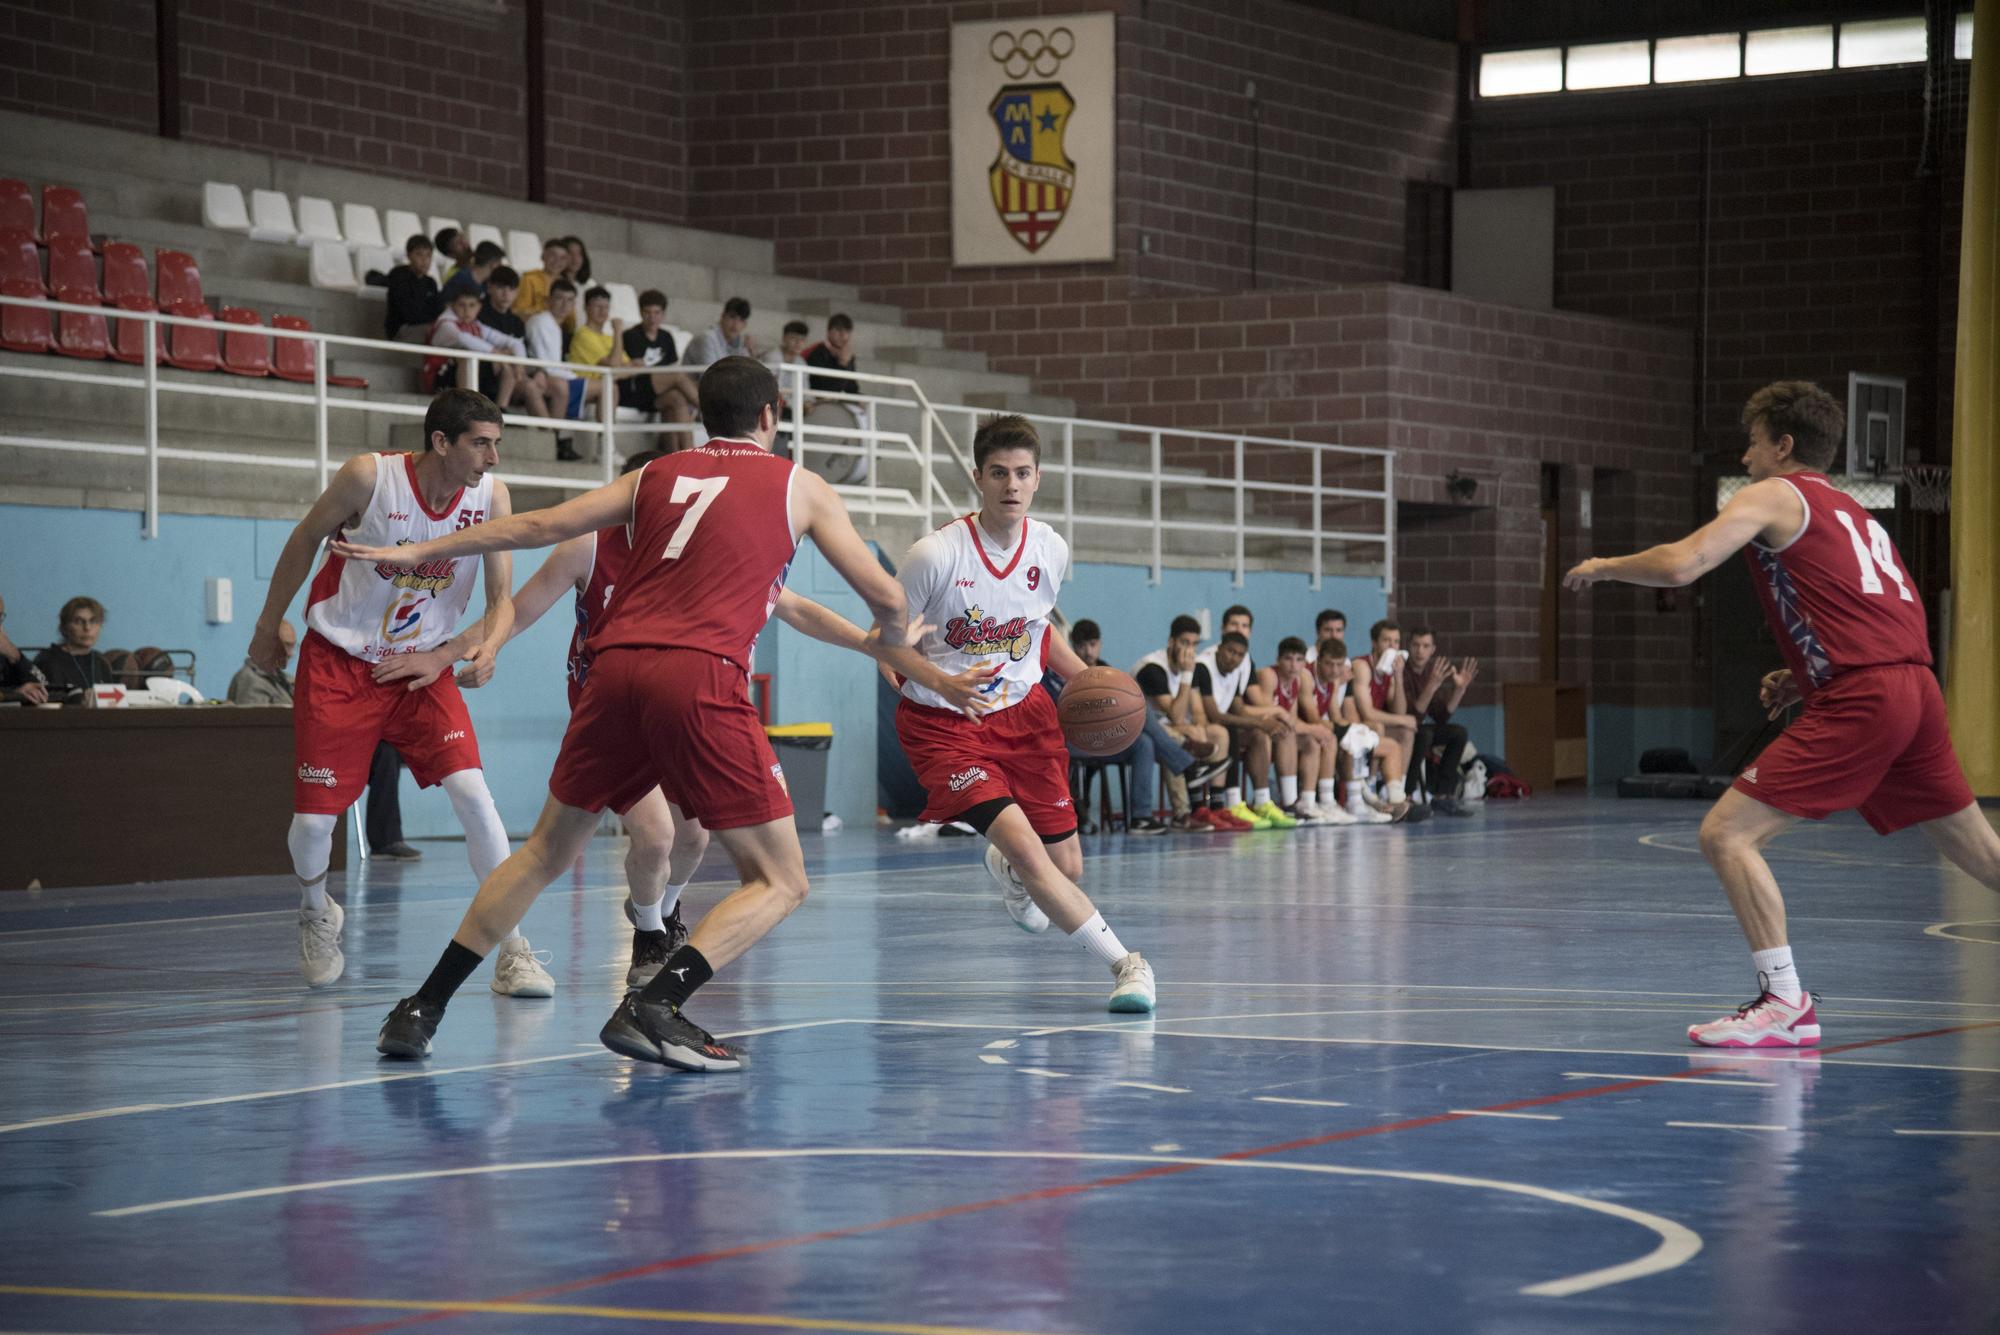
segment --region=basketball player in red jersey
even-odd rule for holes
[[[987,837],[987,869],[1000,886],[1009,916],[1027,932],[1043,932],[1052,921],[1106,965],[1115,980],[1108,1007],[1113,1012],[1151,1012],[1156,1004],[1153,970],[1138,952],[1127,951],[1075,880],[1083,872],[1076,817],[1068,784],[1069,756],[1050,695],[1040,686],[1046,667],[1067,681],[1087,669],[1066,638],[1047,624],[1070,565],[1068,545],[1050,526],[1026,514],[1040,481],[1040,440],[1026,418],[1005,415],[980,425],[973,448],[980,512],[960,517],[914,544],[897,573],[912,609],[927,625],[914,649],[885,649],[880,658],[904,677],[896,719],[898,737],[929,797],[924,820],[964,822]],[[988,710],[976,720],[926,684],[924,672],[964,673],[997,667],[985,691]]]
[[[1760,849],[1799,818],[1818,819],[1855,807],[1880,835],[1918,824],[1952,863],[2000,891],[2000,838],[1980,812],[1953,750],[1929,649],[1924,606],[1886,531],[1824,475],[1845,435],[1844,412],[1831,396],[1808,381],[1783,381],[1759,389],[1743,409],[1749,442],[1743,461],[1752,479],[1709,524],[1682,540],[1630,556],[1585,560],[1565,577],[1572,590],[1606,579],[1653,587],[1686,586],[1745,546],[1755,585],[1787,667],[1764,677],[1759,698],[1772,715],[1801,700],[1805,710],[1736,780],[1703,821],[1700,840],[1751,946],[1761,993],[1735,1013],[1687,1031],[1697,1045],[1739,1048],[1813,1046],[1822,1033],[1812,996],[1803,989],[1787,940],[1784,902]]]
[[[305,616],[309,630],[300,648],[294,711],[297,765],[294,811],[288,842],[302,896],[298,933],[300,966],[308,986],[328,986],[345,971],[339,940],[345,913],[324,886],[336,819],[361,794],[377,742],[393,744],[423,786],[442,784],[465,831],[468,860],[482,879],[508,855],[507,837],[483,776],[477,743],[460,688],[484,685],[512,626],[511,558],[501,553],[485,558],[486,614],[480,625],[453,639],[480,567],[476,560],[411,560],[402,547],[511,513],[508,489],[495,477],[502,411],[476,391],[453,389],[438,395],[427,410],[422,454],[363,454],[347,461],[293,532],[280,556],[248,652],[253,661],[274,670],[284,661],[277,628],[322,542],[336,538],[362,539],[383,554],[372,565],[330,555],[313,580]],[[553,981],[516,931],[503,943],[492,986],[504,995],[552,996]],[[454,677],[449,669],[462,657],[467,665]]]
[[[558,507],[473,527],[419,546],[410,556],[429,561],[495,550],[548,545],[626,522],[633,549],[602,625],[589,636],[590,668],[550,781],[550,798],[529,841],[488,877],[432,973],[385,1021],[376,1046],[388,1056],[424,1057],[450,997],[545,887],[583,851],[605,806],[626,813],[657,784],[678,819],[695,819],[725,846],[741,877],[741,887],[709,911],[645,989],[624,999],[600,1034],[605,1045],[628,1057],[694,1070],[738,1070],[741,1053],[713,1038],[681,1014],[688,996],[788,915],[805,898],[807,882],[788,795],[746,688],[754,641],[778,600],[799,540],[808,536],[875,613],[877,643],[896,644],[908,635],[902,590],[867,550],[830,485],[768,452],[778,430],[778,387],[770,371],[754,359],[731,356],[707,368],[698,389],[708,444],[665,457]],[[375,559],[370,549],[348,548],[349,559]]]

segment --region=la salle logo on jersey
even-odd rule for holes
[[[1032,634],[1028,627],[1026,617],[1018,616],[1003,623],[986,616],[982,608],[973,605],[961,616],[950,619],[945,626],[943,637],[949,647],[969,655],[1006,654],[1015,662],[1026,658],[1032,646]]]
[[[440,592],[452,585],[456,575],[456,562],[451,559],[441,559],[410,566],[397,566],[387,562],[376,563],[375,571],[380,578],[399,588]],[[395,545],[413,545],[411,538],[402,538]]]

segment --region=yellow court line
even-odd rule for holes
[[[496,1301],[430,1301],[320,1297],[314,1296],[152,1291],[45,1286],[0,1285],[0,1294],[106,1300],[302,1308],[324,1308],[592,1318],[668,1324],[700,1324],[792,1330],[858,1332],[862,1335],[1032,1335],[1026,1332],[977,1327],[839,1320],[686,1310]]]

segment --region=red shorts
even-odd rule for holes
[[[1895,665],[1850,671],[1814,693],[1802,714],[1735,781],[1732,788],[1782,812],[1814,820],[1854,808],[1882,835],[1958,812],[1975,801],[1950,742],[1943,699],[1933,672],[1921,665]]]
[[[738,828],[791,818],[793,811],[778,765],[749,696],[744,670],[710,653],[688,649],[619,647],[595,655],[587,684],[576,703],[550,783],[551,797],[578,809],[627,811],[657,785],[670,803],[711,830]]]
[[[302,643],[294,690],[295,774],[294,811],[307,814],[339,814],[352,804],[365,788],[376,744],[385,741],[396,749],[421,786],[433,786],[451,773],[482,767],[471,719],[453,673],[449,669],[423,690],[410,691],[406,682],[376,683],[371,675],[373,664],[345,652],[311,630]]]
[[[1037,687],[1021,703],[974,721],[956,713],[899,700],[896,717],[897,735],[929,799],[922,817],[925,821],[946,822],[985,801],[1010,797],[1020,805],[1037,834],[1047,837],[1069,834],[1078,826],[1068,782],[1069,758],[1053,703],[1046,691]]]

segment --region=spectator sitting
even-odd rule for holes
[[[266,671],[248,657],[229,683],[227,697],[230,704],[241,705],[291,706],[293,702],[293,678],[282,666],[276,671]],[[287,620],[280,623],[278,638],[283,654],[283,665],[290,664],[297,642],[297,633],[291,622]]]
[[[792,403],[791,390],[796,378],[784,374],[781,369],[786,366],[804,366],[806,362],[803,353],[806,339],[809,335],[809,326],[801,320],[791,320],[784,325],[779,347],[766,353],[763,360],[777,378],[780,390],[780,406],[781,432],[773,451],[783,457],[792,457],[791,436],[788,427],[783,427]]]
[[[500,353],[515,356],[528,356],[524,341],[480,322],[481,297],[472,290],[462,288],[450,303],[447,313],[438,320],[430,340],[431,346],[454,348],[477,353]],[[512,363],[499,363],[494,366],[497,372],[496,397],[503,402],[512,397],[523,367]],[[459,381],[463,386],[469,378],[465,372],[470,359],[435,359],[439,361],[451,360],[459,363]]]
[[[1206,789],[1229,768],[1229,736],[1224,726],[1208,720],[1194,681],[1201,623],[1184,613],[1172,619],[1168,647],[1140,658],[1132,673],[1149,703],[1148,722],[1159,726],[1168,738],[1197,759],[1194,772],[1170,772],[1167,784],[1173,828],[1181,830],[1235,829],[1233,818],[1219,822],[1207,812]],[[1191,805],[1190,790],[1201,796],[1199,805]]]
[[[693,337],[683,353],[683,363],[692,367],[705,367],[732,355],[757,356],[754,342],[745,331],[751,312],[750,304],[742,297],[732,297],[726,301],[717,325]]]
[[[479,314],[480,324],[513,338],[525,351],[526,323],[514,310],[520,277],[513,269],[503,264],[492,271],[487,280],[486,302]],[[548,416],[548,380],[541,372],[517,366],[513,394],[503,394],[499,387],[501,365],[481,362],[480,389],[504,409],[517,397],[529,414],[539,417]]]
[[[1374,753],[1384,786],[1386,807],[1396,820],[1422,820],[1429,814],[1426,808],[1407,801],[1406,777],[1408,761],[1413,748],[1417,721],[1409,711],[1401,670],[1405,655],[1400,647],[1401,627],[1387,618],[1372,625],[1370,656],[1352,659],[1350,697],[1356,708],[1358,720],[1376,732],[1381,740]],[[1360,798],[1361,783],[1350,785],[1349,810],[1353,814]]]
[[[567,275],[580,289],[591,283],[592,267],[588,252],[583,241],[577,236],[562,237],[562,243],[568,255]]]
[[[588,383],[562,363],[567,362],[571,337],[563,327],[563,321],[573,313],[577,288],[566,277],[551,282],[546,308],[527,320],[529,355],[538,360],[557,364],[543,369],[547,383],[548,416],[576,419],[581,417]],[[557,461],[572,462],[579,459],[570,437],[557,436]]]
[[[1205,715],[1222,723],[1229,730],[1233,753],[1246,761],[1250,789],[1247,802],[1242,788],[1226,789],[1222,804],[1237,821],[1254,829],[1293,828],[1297,822],[1272,800],[1271,777],[1274,767],[1279,777],[1279,796],[1286,805],[1296,804],[1298,747],[1296,714],[1255,698],[1251,689],[1254,677],[1246,630],[1226,629],[1215,647],[1197,657],[1193,688],[1202,698]],[[1224,611],[1223,626],[1247,625],[1250,613],[1239,605]]]
[[[588,366],[624,366],[630,364],[622,346],[623,322],[610,316],[611,297],[608,289],[599,286],[588,289],[584,295],[584,315],[571,337],[569,358],[573,363]],[[604,376],[586,376],[585,403],[600,403],[604,392]]]
[[[385,336],[392,340],[419,344],[427,343],[434,326],[444,307],[438,284],[430,273],[434,253],[432,239],[420,233],[409,238],[406,244],[405,263],[394,267],[387,276],[386,295]]]
[[[1144,836],[1163,835],[1173,827],[1159,817],[1168,814],[1154,807],[1160,790],[1158,772],[1163,765],[1169,777],[1170,804],[1176,817],[1187,812],[1186,781],[1213,775],[1221,766],[1198,760],[1171,735],[1150,707],[1146,712],[1141,733],[1126,750],[1108,758],[1103,763],[1131,764],[1132,772],[1127,798],[1126,833]],[[1102,634],[1094,620],[1082,619],[1070,630],[1071,645],[1087,666],[1095,667],[1101,664]],[[1098,758],[1082,757],[1072,748],[1072,756],[1093,760]]]
[[[552,284],[566,276],[569,260],[568,250],[559,239],[552,239],[544,243],[542,250],[542,268],[523,275],[514,308],[525,320],[547,309],[549,292]]]
[[[1450,721],[1478,673],[1477,659],[1469,658],[1455,667],[1437,652],[1435,635],[1428,626],[1412,630],[1408,660],[1403,666],[1403,687],[1412,714],[1417,720],[1409,777],[1412,794],[1428,794],[1433,807],[1443,814],[1466,817],[1472,814],[1456,801],[1468,736],[1466,728]],[[1434,767],[1429,757],[1434,745],[1441,753]]]
[[[447,278],[442,289],[442,296],[446,305],[450,305],[460,293],[469,291],[483,301],[486,287],[492,273],[504,264],[506,256],[503,248],[494,242],[481,242],[473,253],[469,265],[457,268]]]
[[[691,378],[683,373],[661,369],[650,374],[627,377],[619,381],[619,404],[646,413],[661,413],[669,422],[684,423],[691,421],[698,405],[697,387]],[[651,289],[638,294],[641,324],[622,333],[623,352],[629,364],[648,367],[667,368],[678,362],[679,354],[671,334],[663,327],[669,299],[659,290]]]
[[[59,612],[60,643],[42,651],[32,665],[46,679],[51,698],[80,699],[92,686],[118,683],[119,678],[108,658],[94,648],[106,618],[104,606],[92,597],[80,596],[69,599]]]
[[[47,682],[40,672],[4,633],[5,611],[4,598],[0,598],[0,702],[36,705],[47,703],[49,694]]]
[[[1313,643],[1308,647],[1307,663],[1317,662],[1318,645],[1329,639],[1345,640],[1347,620],[1344,612],[1337,609],[1324,609],[1316,616]]]
[[[443,280],[448,282],[459,269],[470,263],[473,253],[470,241],[458,227],[448,227],[441,230],[434,236],[435,255],[444,262]]]
[[[852,372],[857,370],[856,358],[852,348],[853,320],[845,313],[836,313],[828,319],[826,339],[808,350],[805,359],[808,365],[816,368]],[[861,392],[858,383],[839,376],[814,375],[809,378],[811,389],[816,393],[853,394]],[[865,415],[860,404],[844,403],[844,407],[854,414],[858,426]]]

